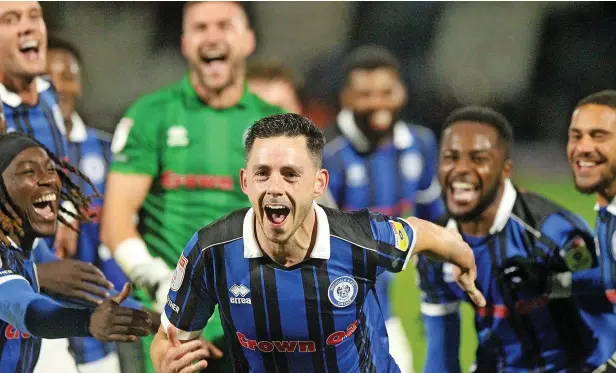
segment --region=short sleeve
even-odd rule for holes
[[[557,246],[551,249],[558,251],[551,254],[552,260],[551,264],[558,266],[560,264],[560,271],[566,271],[575,272],[590,269],[598,266],[597,251],[593,235],[590,228],[584,220],[571,213],[564,212],[552,214],[545,219],[541,228],[541,233],[551,240]],[[558,270],[558,268],[551,268]]]
[[[383,271],[398,272],[402,271],[406,266],[408,261],[412,254],[416,239],[416,233],[413,227],[405,219],[390,217],[380,214],[372,213],[370,219],[372,233],[376,243],[375,245],[377,257],[377,274],[381,274]]]
[[[171,281],[165,310],[161,318],[162,325],[166,332],[168,325],[176,326],[178,339],[183,340],[190,340],[200,336],[213,312],[217,302],[210,294],[205,277],[204,255],[205,251],[201,249],[198,243],[198,234],[195,234],[186,246],[178,262]]]
[[[160,108],[156,108],[151,104],[146,101],[140,100],[130,108],[118,124],[114,133],[111,148],[113,155],[111,170],[113,172],[136,174],[143,174],[154,176],[158,173],[158,163],[159,150],[158,143],[158,124],[160,120]]]

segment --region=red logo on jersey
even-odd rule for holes
[[[274,349],[279,352],[294,352],[297,348],[299,352],[316,352],[316,344],[312,341],[258,341],[249,339],[239,331],[236,334],[241,345],[245,348],[253,350],[257,349],[262,352],[269,353],[274,351]]]
[[[357,329],[358,325],[358,320],[355,320],[354,322],[347,327],[346,331],[340,331],[332,333],[327,339],[326,341],[327,345],[336,345],[340,343],[351,336]]]
[[[275,350],[279,352],[293,352],[297,350],[300,352],[316,352],[316,344],[312,341],[258,341],[250,339],[240,332],[237,332],[236,334],[241,345],[245,348],[253,350],[257,349],[262,352],[269,353]],[[350,324],[345,331],[338,331],[331,334],[326,340],[327,345],[331,346],[335,346],[351,336],[357,330],[358,324],[357,320]]]
[[[32,336],[31,335],[26,333],[21,332],[11,325],[8,325],[5,330],[5,337],[7,340],[11,340],[18,339],[21,337],[23,339],[28,339]]]
[[[171,171],[166,171],[162,174],[161,183],[164,188],[169,190],[178,189],[182,187],[189,189],[214,189],[226,191],[231,191],[233,188],[233,178],[230,176],[196,175],[185,175],[177,174]]]

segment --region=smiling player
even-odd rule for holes
[[[71,180],[69,174],[58,173],[57,166],[72,172],[76,171],[73,166],[60,160],[33,139],[19,134],[0,134],[0,221],[0,332],[3,337],[0,341],[0,371],[31,373],[36,365],[41,345],[41,338],[65,338],[71,336],[93,336],[102,341],[131,341],[148,334],[151,321],[148,313],[118,306],[129,295],[131,286],[127,283],[120,294],[106,300],[95,309],[83,308],[67,308],[47,297],[39,294],[39,285],[36,268],[31,258],[31,253],[35,239],[54,234],[57,226],[61,197],[68,198],[78,208],[76,218],[86,219],[82,212],[88,208],[89,200]]]
[[[594,330],[591,318],[601,317],[602,309],[596,307],[600,294],[596,286],[599,276],[593,239],[589,228],[582,218],[539,195],[518,190],[510,181],[513,173],[512,151],[513,135],[508,119],[490,108],[470,106],[456,110],[445,121],[440,154],[439,176],[449,217],[442,222],[449,228],[459,232],[475,253],[478,268],[477,285],[486,296],[487,307],[476,308],[475,323],[478,341],[474,371],[483,373],[504,372],[584,372],[597,366],[605,355],[597,346],[598,330]],[[417,266],[420,273],[422,296],[421,310],[425,324],[429,358],[423,372],[459,372],[459,303],[467,297],[459,295],[454,283],[451,287],[453,269],[446,265],[436,265],[421,257]]]
[[[152,357],[158,373],[176,372],[198,360],[202,360],[186,371],[196,371],[207,365],[207,351],[197,351],[182,356],[207,324],[216,304],[220,306],[226,336],[230,343],[235,372],[327,372],[332,373],[401,372],[389,352],[384,321],[374,289],[377,276],[386,271],[400,272],[413,254],[421,253],[452,262],[461,267],[460,284],[479,306],[484,306],[483,298],[474,285],[474,259],[469,247],[457,235],[426,221],[415,218],[403,219],[363,211],[348,213],[321,207],[314,202],[327,188],[328,172],[321,168],[324,135],[309,119],[296,114],[284,114],[263,118],[250,128],[245,142],[246,166],[240,173],[242,190],[247,194],[252,207],[237,210],[196,233],[186,247],[177,265],[161,327],[152,346]],[[173,339],[176,334],[186,344],[180,345]]]
[[[606,307],[608,311],[604,318],[596,320],[596,329],[601,331],[600,345],[603,351],[608,355],[616,351],[616,312],[614,312],[616,303],[616,198],[616,119],[616,90],[607,90],[590,95],[578,102],[571,119],[567,149],[568,159],[573,172],[576,189],[585,194],[595,194],[597,202],[595,208],[598,214],[596,222],[595,234],[599,244],[599,256],[605,297],[601,300],[605,303],[612,302]],[[596,372],[616,372],[616,353],[610,360]]]
[[[280,108],[268,104],[249,91],[245,79],[246,59],[254,50],[255,38],[242,4],[234,2],[187,2],[184,11],[182,42],[182,52],[188,63],[188,72],[182,80],[140,99],[130,107],[116,129],[112,143],[113,161],[107,182],[102,223],[102,241],[111,249],[117,262],[132,281],[147,290],[161,312],[167,300],[167,291],[173,268],[182,249],[195,231],[237,208],[248,206],[248,201],[242,192],[237,174],[244,161],[243,137],[250,124],[265,116],[282,112]],[[223,348],[225,342],[221,324],[216,312],[204,335]],[[230,372],[231,368],[216,367],[225,372]],[[133,218],[139,214],[139,225]]]

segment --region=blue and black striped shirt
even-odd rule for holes
[[[318,227],[314,247],[308,260],[288,268],[276,264],[260,250],[254,234],[254,213],[252,209],[239,210],[210,225],[192,237],[176,266],[162,323],[165,328],[171,323],[177,328],[179,339],[191,339],[199,336],[218,303],[225,333],[233,357],[235,372],[322,372],[335,373],[400,372],[390,355],[384,321],[374,288],[377,276],[385,271],[399,272],[403,269],[411,255],[416,236],[412,227],[404,220],[371,213],[366,210],[350,214],[315,205]]]

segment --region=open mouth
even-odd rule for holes
[[[36,40],[27,40],[19,44],[19,49],[20,51],[28,61],[34,61],[39,59],[40,42]]]
[[[202,54],[201,57],[202,61],[209,64],[210,63],[218,61],[225,62],[227,58],[227,55],[222,52],[210,52],[208,53]]]
[[[57,199],[57,195],[53,193],[47,193],[35,199],[32,204],[35,212],[44,220],[53,220],[56,215],[56,208],[55,203]]]
[[[582,160],[579,159],[575,161],[575,168],[580,172],[587,172],[591,171],[596,167],[604,163],[604,161],[600,161]]]
[[[451,198],[453,202],[463,204],[467,204],[479,197],[479,189],[476,185],[466,182],[461,182],[457,181],[452,183],[450,188],[451,192]]]
[[[287,207],[283,205],[269,204],[264,206],[264,210],[268,220],[273,226],[278,227],[283,225],[289,215],[291,210]]]

